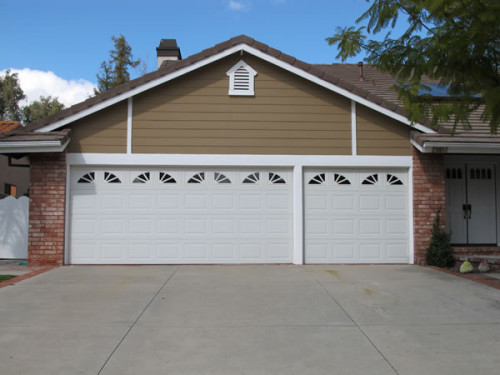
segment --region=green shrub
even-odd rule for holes
[[[442,229],[441,224],[440,212],[438,211],[435,219],[433,225],[430,244],[426,253],[426,260],[428,265],[444,268],[450,268],[454,266],[455,262],[453,255],[453,248],[451,247],[450,240],[451,234]]]

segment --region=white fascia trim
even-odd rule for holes
[[[293,167],[297,166],[306,167],[327,167],[331,166],[338,167],[386,167],[407,168],[412,166],[412,156],[360,156],[344,155],[340,156],[302,155],[221,155],[167,154],[90,154],[68,153],[66,159],[68,165],[109,165],[120,166],[137,165],[160,166],[164,165],[175,166],[226,166],[230,167],[249,166]]]
[[[55,152],[61,152],[65,150],[71,139],[68,139],[63,145],[58,141],[52,141],[12,142],[7,142],[0,145],[0,153],[32,153]]]
[[[418,143],[412,139],[410,141],[411,143],[419,152],[424,153],[425,153],[423,148]]]
[[[146,83],[117,96],[109,99],[101,103],[56,122],[36,130],[38,132],[46,132],[54,130],[86,116],[134,96],[179,77],[224,58],[234,53],[241,51],[243,45],[237,45],[226,50],[171,73],[152,81]]]
[[[341,88],[335,85],[302,70],[298,68],[266,54],[260,51],[246,45],[242,45],[241,47],[244,51],[252,54],[260,58],[276,65],[297,75],[321,86],[346,97],[358,103],[368,107],[405,124],[425,133],[433,134],[437,132],[421,124],[413,123],[407,118],[376,104],[349,91]]]
[[[293,263],[297,265],[304,264],[304,207],[303,209],[304,201],[304,195],[303,191],[304,187],[303,178],[303,167],[299,165],[295,165],[293,171],[293,243]]]
[[[414,242],[415,238],[414,231],[414,213],[413,196],[414,192],[413,187],[413,167],[411,166],[408,171],[408,201],[409,213],[408,211],[409,219],[409,264],[414,264]]]
[[[133,107],[133,97],[129,97],[131,98],[128,98],[127,111],[127,154],[131,154],[132,152],[132,135]]]
[[[65,265],[69,264],[70,260],[69,248],[70,220],[70,188],[71,184],[70,175],[70,166],[71,165],[67,164],[66,169],[66,188],[65,211],[65,225],[64,248],[64,263]]]
[[[500,143],[471,143],[449,142],[424,142],[423,146],[418,145],[413,139],[411,142],[420,152],[425,153],[439,153],[452,154],[456,153],[475,154],[500,154]]]
[[[38,132],[46,132],[54,130],[86,116],[155,87],[169,81],[205,66],[230,55],[242,51],[246,52],[262,59],[321,86],[346,97],[396,120],[421,131],[425,133],[435,133],[435,131],[420,124],[414,124],[405,117],[378,105],[368,100],[358,96],[347,90],[341,88],[267,54],[251,47],[245,44],[239,44],[219,53],[159,78],[151,81],[115,97],[109,99],[101,103],[56,122],[36,130]]]
[[[351,141],[352,155],[357,155],[357,127],[356,102],[353,100],[351,100]]]

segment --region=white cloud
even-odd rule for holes
[[[242,2],[237,1],[233,0],[230,0],[228,5],[230,10],[232,10],[239,11],[244,10],[245,6]]]
[[[57,97],[59,101],[68,107],[80,102],[86,99],[93,94],[93,91],[96,86],[92,83],[83,79],[69,81],[64,79],[49,71],[32,70],[28,68],[22,69],[11,69],[11,73],[17,73],[20,85],[26,96],[26,104],[39,99],[40,96],[46,96]],[[5,71],[0,71],[0,75],[5,75]]]

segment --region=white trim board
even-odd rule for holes
[[[344,96],[351,100],[370,108],[402,123],[425,133],[435,133],[435,131],[421,124],[415,124],[405,117],[350,92],[294,66],[269,55],[243,43],[227,49],[210,57],[204,59],[185,67],[139,86],[124,93],[116,96],[56,122],[36,130],[38,132],[46,132],[54,130],[93,113],[134,96],[169,81],[193,71],[238,52],[245,52],[271,63],[327,89]]]
[[[412,166],[412,156],[373,156],[349,155],[335,156],[295,155],[229,155],[216,155],[174,154],[90,154],[68,153],[66,159],[68,165],[111,165],[118,166],[139,165],[158,166],[162,165],[177,166],[258,166],[291,167],[295,166],[310,167],[318,166],[349,167],[396,167],[407,168]]]
[[[67,139],[62,145],[60,141],[30,141],[10,142],[0,143],[0,152],[11,153],[33,153],[56,152],[63,152],[69,144],[70,140],[71,139]]]

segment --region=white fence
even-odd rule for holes
[[[4,258],[11,259],[23,259],[27,258],[29,220],[29,198],[24,196],[17,199],[11,196],[0,200],[0,259]]]

